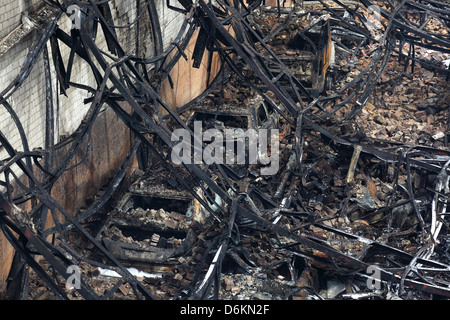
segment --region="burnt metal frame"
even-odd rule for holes
[[[145,144],[179,180],[186,190],[192,190],[181,178],[176,170],[145,135],[148,131],[157,134],[168,147],[172,146],[168,128],[162,123],[158,123],[140,107],[143,103],[154,108],[156,112],[162,107],[183,127],[187,128],[176,111],[171,110],[159,95],[159,87],[149,83],[146,75],[141,73],[132,62],[145,65],[155,63],[162,79],[168,78],[171,69],[181,57],[185,57],[184,49],[195,29],[200,26],[205,30],[212,25],[214,31],[199,39],[196,62],[205,48],[217,50],[230,69],[256,89],[254,81],[243,75],[229,53],[235,53],[275,95],[285,108],[288,114],[278,108],[261,90],[257,90],[290,124],[296,124],[299,136],[296,148],[300,151],[303,131],[308,127],[323,134],[337,144],[352,146],[351,142],[333,135],[315,121],[320,116],[309,113],[311,106],[329,102],[334,98],[327,97],[314,100],[265,43],[264,38],[253,29],[246,18],[251,10],[241,4],[241,8],[219,0],[221,10],[199,0],[199,7],[194,9],[191,2],[184,3],[185,9],[179,11],[195,13],[194,21],[186,21],[176,40],[166,52],[161,51],[162,38],[156,13],[151,3],[147,3],[157,47],[157,57],[145,59],[127,55],[117,40],[110,16],[108,2],[96,3],[92,1],[83,4],[91,9],[92,18],[100,23],[108,43],[109,50],[118,57],[114,63],[108,65],[102,53],[83,29],[68,36],[56,27],[56,22],[70,4],[79,2],[66,0],[59,8],[57,15],[42,29],[18,76],[0,95],[0,102],[16,121],[22,140],[24,152],[19,153],[15,151],[4,136],[0,134],[0,141],[9,153],[8,163],[2,165],[1,171],[5,173],[8,199],[1,195],[2,212],[0,216],[2,231],[17,251],[18,262],[11,271],[19,274],[25,263],[33,268],[55,294],[62,299],[68,298],[36,262],[33,256],[36,252],[44,257],[60,275],[67,279],[66,266],[77,261],[86,261],[94,265],[105,265],[81,256],[64,240],[67,227],[75,227],[106,257],[113,263],[123,278],[119,283],[129,282],[138,298],[153,298],[146,288],[130,274],[127,270],[98,240],[91,236],[80,223],[95,214],[110,198],[121,181],[139,144]],[[103,196],[85,213],[75,219],[51,197],[50,192],[54,183],[68,167],[70,161],[81,144],[89,134],[101,106],[106,103],[111,107],[138,138]],[[277,234],[294,240],[300,244],[328,255],[330,266],[337,263],[355,273],[366,268],[368,264],[361,260],[346,255],[313,236],[300,236],[259,216],[253,208],[242,202],[243,196],[233,198],[211,178],[211,173],[220,174],[229,184],[238,177],[226,166],[209,167],[206,171],[195,165],[184,165],[187,172],[208,186],[230,205],[230,212],[222,212],[216,221],[225,221],[228,227],[224,232],[221,241],[213,242],[205,254],[205,264],[209,255],[215,252],[210,271],[201,282],[193,281],[192,294],[199,298],[206,298],[214,281],[216,298],[220,274],[220,265],[233,243],[231,239],[238,214],[262,227],[270,234]],[[72,54],[76,54],[87,61],[96,76],[98,89],[70,82],[67,76],[71,69],[71,64],[64,68],[58,50],[52,50],[57,79],[62,93],[70,86],[79,87],[94,93],[89,112],[79,129],[65,142],[53,145],[52,139],[52,91],[49,70],[49,59],[45,48],[49,40],[53,49],[57,49],[57,38],[73,48]],[[27,139],[19,119],[7,100],[26,79],[41,53],[43,53],[46,82],[47,137],[45,150],[41,152],[30,152],[27,143]],[[381,61],[384,66],[392,47],[388,41],[377,54],[366,78],[362,75],[344,89],[349,89],[361,79],[365,89],[355,106],[354,113],[363,106],[384,68],[375,71],[374,67]],[[411,32],[441,47],[444,52],[450,47],[448,41],[425,32],[397,17],[398,11],[392,12],[382,11],[391,23],[387,27],[385,34]],[[431,260],[411,256],[400,250],[328,227],[322,224],[315,224],[321,228],[366,243],[403,257],[409,261],[407,267],[419,263],[448,272],[449,266]],[[408,268],[401,278],[388,270],[381,269],[384,281],[395,281],[422,291],[450,296],[448,288],[408,278]],[[251,38],[261,45],[279,65],[285,77],[289,80],[294,92],[293,97],[278,85],[279,77],[274,77],[267,68],[266,61],[255,49]],[[13,199],[9,175],[16,176],[10,168],[12,164],[17,164],[28,178],[30,185],[18,184],[24,192]],[[389,162],[401,162],[399,156],[364,146],[362,152]],[[441,166],[407,157],[408,169],[410,165],[434,172],[440,172]],[[103,297],[99,297],[84,282],[79,292],[86,299],[109,298],[119,286],[117,285]],[[69,143],[73,143],[66,157],[55,168],[52,162],[54,152]],[[49,210],[56,223],[54,228],[42,231],[42,223]],[[22,212],[15,206],[31,200],[36,204],[29,213]],[[46,174],[42,182],[35,177],[31,160]],[[46,240],[48,235],[60,236],[62,243],[58,247]],[[18,277],[12,288],[26,288],[25,277]],[[133,109],[131,116],[119,105],[118,101],[127,101]],[[237,35],[237,40],[223,27],[230,22]],[[443,9],[435,9],[445,20],[449,13]],[[57,210],[67,219],[67,223],[60,222],[56,214]],[[178,53],[169,59],[169,53],[177,47]],[[180,38],[189,23],[189,29],[185,38]],[[44,167],[40,166],[37,158],[44,158]],[[112,80],[113,88],[106,87],[107,80]],[[331,8],[324,4],[327,10],[339,17]],[[100,66],[102,72],[93,64],[94,58]],[[348,25],[354,32],[361,32],[352,25]],[[418,45],[413,38],[404,39]],[[295,100],[300,102],[302,108],[297,107]],[[414,6],[425,11],[432,9]],[[202,276],[199,270],[195,280]],[[72,253],[72,257],[68,258],[66,252]],[[208,208],[201,198],[197,199]],[[306,97],[307,107],[302,97]]]

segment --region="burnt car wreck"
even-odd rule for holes
[[[15,250],[6,299],[289,299],[450,299],[450,240],[449,236],[450,154],[449,70],[439,57],[450,57],[450,4],[433,0],[393,2],[389,1],[308,1],[269,6],[261,1],[180,1],[176,6],[168,1],[169,8],[185,14],[184,26],[167,50],[159,50],[150,58],[125,52],[116,35],[108,2],[76,2],[85,9],[80,29],[69,35],[59,28],[57,22],[73,1],[47,1],[48,19],[36,23],[40,33],[19,75],[0,94],[0,103],[15,117],[7,99],[20,86],[41,54],[58,66],[56,76],[62,92],[73,86],[88,91],[90,109],[80,127],[69,138],[71,146],[62,162],[47,165],[64,141],[40,150],[28,150],[26,134],[22,131],[23,151],[16,151],[0,131],[0,142],[9,155],[0,165],[5,192],[0,195],[0,229]],[[111,108],[135,136],[124,160],[102,192],[86,209],[73,215],[52,197],[52,186],[69,167],[73,155],[79,151],[102,107]],[[174,164],[170,156],[175,143],[170,134],[181,128],[195,139],[193,121],[201,121],[205,129],[277,129],[279,170],[273,175],[261,175],[261,164],[191,163]],[[199,67],[204,56],[213,53],[220,56],[221,68],[202,93],[181,107],[171,108],[161,95],[161,83],[166,79],[173,84],[170,73],[178,61],[192,57],[194,69]],[[58,55],[60,45],[66,45],[89,65],[98,82],[95,88],[70,81],[71,62],[64,64]],[[155,22],[159,19],[151,1],[141,0],[151,22],[155,43],[161,43],[161,31]],[[102,29],[110,52],[98,49],[93,29]],[[77,266],[80,276],[78,287],[65,286],[72,275],[67,268]],[[11,185],[16,176],[11,167],[18,167],[29,182]],[[195,31],[199,31],[193,51],[185,50]],[[433,76],[420,87],[415,81],[428,72]],[[140,167],[132,176],[127,173],[135,157]],[[434,92],[418,103],[419,90]],[[33,208],[27,212],[20,205],[32,201]],[[50,227],[44,222],[49,214],[55,223]],[[48,56],[47,42],[55,49]],[[369,8],[378,8],[376,17]]]

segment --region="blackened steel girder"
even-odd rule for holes
[[[392,19],[393,25],[394,26],[399,29],[400,32],[410,33],[415,35],[421,38],[421,39],[429,41],[436,45],[442,46],[445,50],[450,48],[450,41],[444,38],[426,31],[413,25],[407,21],[400,21],[404,19],[398,18],[396,10],[390,13],[387,9],[380,8],[380,12],[383,17],[387,19]],[[444,14],[448,20],[450,17],[450,12],[445,10],[441,10],[437,8],[430,6],[425,6],[414,2],[408,1],[404,1],[404,4],[413,6],[421,9],[425,12],[435,13],[437,9],[440,14]],[[361,1],[366,7],[370,7],[375,5],[372,1],[368,0],[363,0]],[[439,47],[435,47],[435,50],[439,50]]]
[[[234,49],[239,57],[240,57],[275,95],[295,118],[299,110],[297,106],[292,99],[283,93],[280,89],[280,87],[273,83],[271,78],[269,78],[265,72],[255,63],[255,58],[254,53],[249,51],[244,45],[234,38],[226,28],[222,24],[213,11],[210,5],[206,4],[203,0],[199,0],[199,5],[208,17],[216,29]]]
[[[98,14],[100,22],[107,32],[111,32],[110,44],[119,57],[113,64],[108,64],[99,49],[85,31],[81,31],[79,40],[85,50],[77,48],[74,52],[89,61],[93,59],[87,54],[91,54],[99,63],[103,76],[96,68],[95,73],[99,82],[99,86],[95,93],[91,108],[91,117],[87,118],[88,124],[79,133],[82,138],[88,131],[95,119],[100,106],[104,102],[110,103],[114,110],[139,138],[157,153],[154,147],[133,125],[132,119],[128,118],[113,101],[108,101],[109,93],[105,83],[110,80],[123,98],[132,106],[134,112],[141,117],[145,126],[157,134],[169,147],[174,145],[166,128],[159,124],[143,110],[135,95],[141,93],[147,104],[160,104],[167,107],[158,94],[145,80],[133,65],[131,57],[127,56],[112,33],[107,22],[99,12],[97,6],[93,6],[93,10]],[[262,218],[247,208],[241,205],[211,178],[209,174],[195,165],[186,165],[189,172],[205,183],[223,199],[227,202],[236,204],[235,210],[247,218],[264,227],[271,232],[288,237],[310,248],[323,252],[355,271],[368,268],[368,264],[361,260],[348,256],[313,237],[300,236],[287,229],[272,223]],[[275,94],[293,116],[298,115],[300,111],[289,96],[284,93],[280,88],[254,60],[255,53],[248,43],[238,41],[226,30],[213,9],[202,0],[200,0],[200,6],[223,38],[229,43],[236,52],[251,68],[255,73]],[[12,159],[16,160],[20,167],[36,186],[32,190],[32,195],[52,210],[58,210],[66,216],[70,224],[79,229],[99,250],[106,257],[118,265],[126,279],[146,297],[153,297],[126,270],[109,252],[80,225],[80,220],[71,218],[65,210],[51,198],[45,187],[39,183],[33,174],[23,162],[22,155],[17,155],[11,147],[9,151]],[[53,250],[40,236],[36,236],[30,226],[24,224],[19,221],[14,221],[19,227],[14,229],[22,238],[26,240],[53,265],[58,272],[63,272],[65,266],[54,257],[57,250]],[[430,285],[406,277],[405,284],[424,291],[450,296],[448,288]],[[351,145],[349,141],[334,136],[305,115],[301,121],[340,144]],[[375,149],[365,148],[362,152],[367,152],[379,157],[386,161],[396,162],[397,158],[393,155]],[[135,77],[135,83],[132,84],[114,73],[116,69],[131,77]],[[440,168],[416,160],[415,164],[428,170],[435,171]],[[91,292],[88,287],[83,287],[82,296],[94,299],[98,297]],[[384,280],[392,279],[393,274],[383,269],[382,274]],[[10,204],[3,198],[4,212],[10,212]],[[169,114],[182,124],[177,114],[168,109]],[[234,11],[232,18],[242,21],[237,11]],[[44,33],[47,38],[53,34],[54,28]],[[65,166],[59,166],[56,177],[64,170]],[[20,75],[27,77],[29,69]],[[8,218],[4,223],[13,226]],[[24,249],[24,255],[28,258],[28,252]],[[91,69],[95,68],[94,63],[90,63]],[[67,42],[73,43],[73,39],[69,38]],[[142,86],[130,87],[136,83]],[[241,29],[244,33],[252,30]],[[183,184],[185,188],[192,191],[189,187]],[[58,227],[66,227],[60,223]],[[372,241],[371,245],[379,245]],[[159,158],[164,162],[164,156]],[[423,264],[428,261],[420,260]],[[414,159],[410,159],[412,166]],[[39,52],[43,49],[36,48]]]

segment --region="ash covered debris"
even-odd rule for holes
[[[100,24],[107,39],[111,53],[101,51],[82,26],[78,34],[66,35],[55,24],[70,2],[59,5],[57,17],[45,26],[18,79],[24,78],[52,36],[73,47],[73,52],[86,60],[99,79],[99,88],[85,88],[93,94],[89,116],[72,138],[75,144],[66,157],[68,161],[87,134],[103,103],[111,107],[136,137],[129,154],[102,194],[88,208],[73,218],[51,195],[51,185],[69,165],[65,160],[41,181],[33,173],[31,160],[52,156],[53,146],[43,152],[15,151],[2,134],[0,140],[10,156],[2,162],[2,173],[16,163],[32,183],[13,197],[10,182],[3,181],[6,191],[1,198],[1,230],[17,251],[7,294],[7,298],[46,299],[436,299],[450,298],[448,212],[450,150],[448,145],[450,118],[447,62],[450,57],[449,4],[437,1],[404,1],[394,6],[388,1],[339,1],[295,3],[290,7],[269,7],[258,1],[235,4],[220,0],[213,3],[180,1],[182,8],[171,8],[186,13],[186,23],[169,49],[149,59],[124,52],[114,33],[107,2],[98,5],[86,2],[88,20]],[[193,116],[217,130],[231,125],[279,129],[279,172],[275,175],[259,175],[259,164],[175,164],[169,159],[174,144],[170,134],[178,128],[189,130]],[[173,111],[160,96],[161,84],[179,60],[192,56],[195,69],[204,55],[217,52],[223,67],[200,96]],[[42,208],[60,212],[66,219],[45,230],[40,223]],[[69,288],[64,285],[71,275],[66,272],[71,264],[80,267],[80,288]],[[124,176],[136,154],[142,169],[133,182]],[[38,207],[27,213],[14,208],[27,200],[38,200]],[[196,29],[200,29],[193,53],[185,49]],[[17,88],[13,82],[0,95],[4,107],[8,95]],[[62,86],[82,86],[67,81],[58,74]],[[124,101],[132,107],[131,114],[123,108]],[[161,31],[153,30],[158,40]],[[136,276],[135,268],[144,271]]]

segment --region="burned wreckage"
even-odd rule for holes
[[[9,156],[1,162],[5,192],[1,194],[0,228],[15,250],[6,293],[6,299],[446,299],[450,298],[450,251],[448,198],[450,194],[450,174],[448,68],[444,62],[450,55],[450,4],[438,0],[370,1],[312,1],[272,3],[217,0],[212,2],[183,0],[176,5],[168,1],[167,7],[184,14],[185,20],[177,38],[163,51],[158,15],[150,0],[138,1],[149,18],[157,50],[150,59],[126,53],[117,38],[108,1],[46,1],[50,17],[41,23],[39,34],[18,77],[0,93],[1,104],[14,117],[7,98],[20,86],[41,54],[47,67],[54,62],[61,91],[73,86],[90,92],[90,110],[76,132],[70,137],[71,147],[62,162],[47,166],[59,143],[40,150],[28,150],[26,137],[17,119],[24,150],[16,151],[2,133],[0,139]],[[53,184],[67,169],[71,158],[85,139],[102,106],[110,107],[135,135],[129,153],[101,194],[82,212],[70,213],[50,195]],[[194,138],[193,121],[201,121],[205,129],[239,128],[246,129],[278,129],[278,173],[262,176],[259,163],[172,163],[170,156],[175,143],[170,133],[182,128]],[[196,69],[207,55],[218,54],[222,66],[202,94],[180,107],[171,108],[161,96],[161,85],[177,62],[191,56]],[[98,81],[96,89],[70,81],[71,64],[64,65],[58,54],[58,45],[71,46],[71,54],[80,56],[90,66]],[[428,72],[434,75],[424,85],[434,86],[433,94],[418,106],[390,100],[394,92],[419,99],[414,90],[421,90],[412,80]],[[69,35],[58,28],[57,21],[74,2],[84,10],[80,28]],[[100,51],[87,27],[101,26],[110,52]],[[11,187],[15,164],[29,181]],[[126,175],[133,158],[137,156],[140,168],[130,175]],[[195,31],[199,31],[193,52],[185,50]],[[47,214],[53,216],[54,226],[44,227]],[[32,201],[32,210],[24,211],[20,205]],[[54,49],[49,60],[47,41]],[[139,32],[139,22],[128,25]],[[438,123],[419,122],[429,117]],[[80,277],[74,281],[74,265]],[[200,140],[200,152],[207,146]]]

